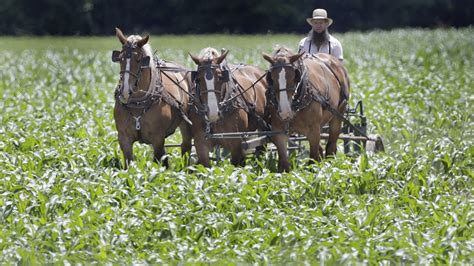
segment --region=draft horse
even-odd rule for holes
[[[137,35],[125,36],[120,29],[116,28],[116,35],[122,46],[122,51],[112,51],[112,61],[120,63],[120,79],[115,91],[114,119],[118,133],[118,141],[124,157],[124,167],[128,168],[130,162],[134,159],[133,152],[133,144],[137,141],[152,145],[154,152],[154,160],[159,162],[165,153],[165,138],[173,133],[179,125],[182,136],[181,153],[188,153],[191,149],[191,138],[190,125],[185,121],[189,98],[188,96],[190,79],[185,69],[174,63],[161,61],[154,57],[151,47],[148,43],[149,35],[142,37]],[[163,164],[167,166],[168,162],[164,159]]]
[[[263,54],[264,59],[270,63],[270,67],[267,72],[267,82],[269,86],[267,93],[268,111],[270,115],[270,122],[273,131],[281,131],[286,133],[272,136],[272,140],[277,147],[279,159],[278,167],[279,171],[289,171],[289,164],[287,150],[288,134],[297,133],[306,136],[309,142],[311,159],[320,161],[323,155],[320,140],[322,126],[329,125],[329,137],[326,147],[326,156],[335,155],[337,148],[337,141],[341,130],[342,118],[337,114],[344,114],[350,92],[349,78],[345,68],[339,60],[327,54],[295,54],[285,47],[280,47],[274,51],[272,55]]]
[[[215,145],[219,145],[230,151],[232,165],[244,165],[245,153],[242,147],[241,139],[216,139],[210,138],[211,134],[261,130],[265,130],[265,123],[263,119],[266,104],[265,93],[266,84],[264,78],[264,71],[254,66],[242,64],[238,65],[228,64],[225,59],[228,53],[228,49],[220,54],[216,49],[208,47],[202,50],[198,56],[190,55],[197,66],[197,70],[192,73],[193,86],[192,91],[192,106],[189,114],[192,122],[193,136],[199,165],[210,166],[209,152]]]

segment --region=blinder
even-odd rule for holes
[[[219,80],[224,82],[228,82],[230,79],[230,74],[228,70],[222,70],[221,75],[220,77],[219,75]],[[206,70],[205,78],[209,80],[213,78],[212,77],[213,74],[211,70],[212,68],[212,66],[207,69]],[[191,71],[191,80],[195,82],[197,78],[198,71]]]
[[[141,68],[148,68],[150,63],[150,57],[148,56],[146,56],[142,58],[140,62]],[[121,51],[115,50],[112,53],[112,62],[119,62],[121,59]]]
[[[196,81],[197,75],[197,71],[191,71],[191,79],[194,83]]]
[[[228,82],[230,78],[229,71],[227,70],[223,70],[222,73],[222,77],[220,79],[224,82]]]
[[[112,53],[112,62],[118,62],[121,60],[120,53],[121,55],[121,51],[114,50]]]
[[[299,69],[295,69],[295,83],[299,83],[301,80],[301,73]]]
[[[135,74],[129,69],[121,70],[120,74],[123,79],[123,75],[127,73],[135,78],[134,86],[129,93],[130,94],[133,92],[135,87],[138,87],[139,82],[141,78],[142,73],[142,69],[146,68],[150,68],[150,64],[151,60],[150,56],[143,56],[143,52],[139,51],[134,53],[133,50],[139,47],[134,44],[127,44],[123,45],[123,51],[118,51],[116,50],[112,52],[112,62],[118,62],[123,61],[124,57],[128,60],[131,60],[133,55],[136,55],[134,62],[136,61],[139,67]],[[122,94],[123,85],[119,90]]]
[[[141,68],[149,68],[150,66],[149,67],[150,61],[150,56],[146,56],[142,58],[141,61]]]
[[[266,80],[269,86],[273,86],[273,81],[271,77],[271,73],[272,72],[268,71],[266,73]]]
[[[297,68],[296,68],[291,64],[278,64],[271,67],[270,70],[267,71],[266,76],[266,80],[269,86],[271,86],[273,85],[273,81],[271,77],[271,70],[275,68],[286,67],[291,67],[295,72],[295,83],[299,83],[301,80],[301,71]]]

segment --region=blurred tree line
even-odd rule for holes
[[[340,32],[357,30],[384,29],[407,27],[465,27],[473,24],[474,0],[302,0],[134,0],[0,0],[0,35],[110,35],[114,33],[114,27],[118,26],[129,33],[134,32],[140,33],[144,31],[155,34],[216,33],[303,33],[310,29],[304,19],[310,17],[313,9],[319,7],[327,9],[329,16],[336,20],[330,30]]]

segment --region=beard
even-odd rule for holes
[[[329,34],[327,28],[326,30],[320,33],[317,32],[313,30],[311,30],[310,34],[312,41],[318,48],[322,45],[327,42],[329,42]]]

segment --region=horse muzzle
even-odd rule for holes
[[[131,94],[132,94],[130,90],[129,89],[127,93],[124,89],[124,87],[123,85],[118,88],[118,100],[123,104],[127,104],[129,101]]]
[[[208,113],[208,118],[209,122],[213,123],[217,121],[217,119],[218,121],[220,117],[219,114],[212,114]]]
[[[121,93],[121,96],[120,94],[118,98],[119,100],[122,104],[127,104],[129,99],[128,96],[126,99]]]
[[[292,120],[295,114],[293,111],[286,112],[278,111],[278,113],[277,113],[279,118],[284,122],[286,122]]]

